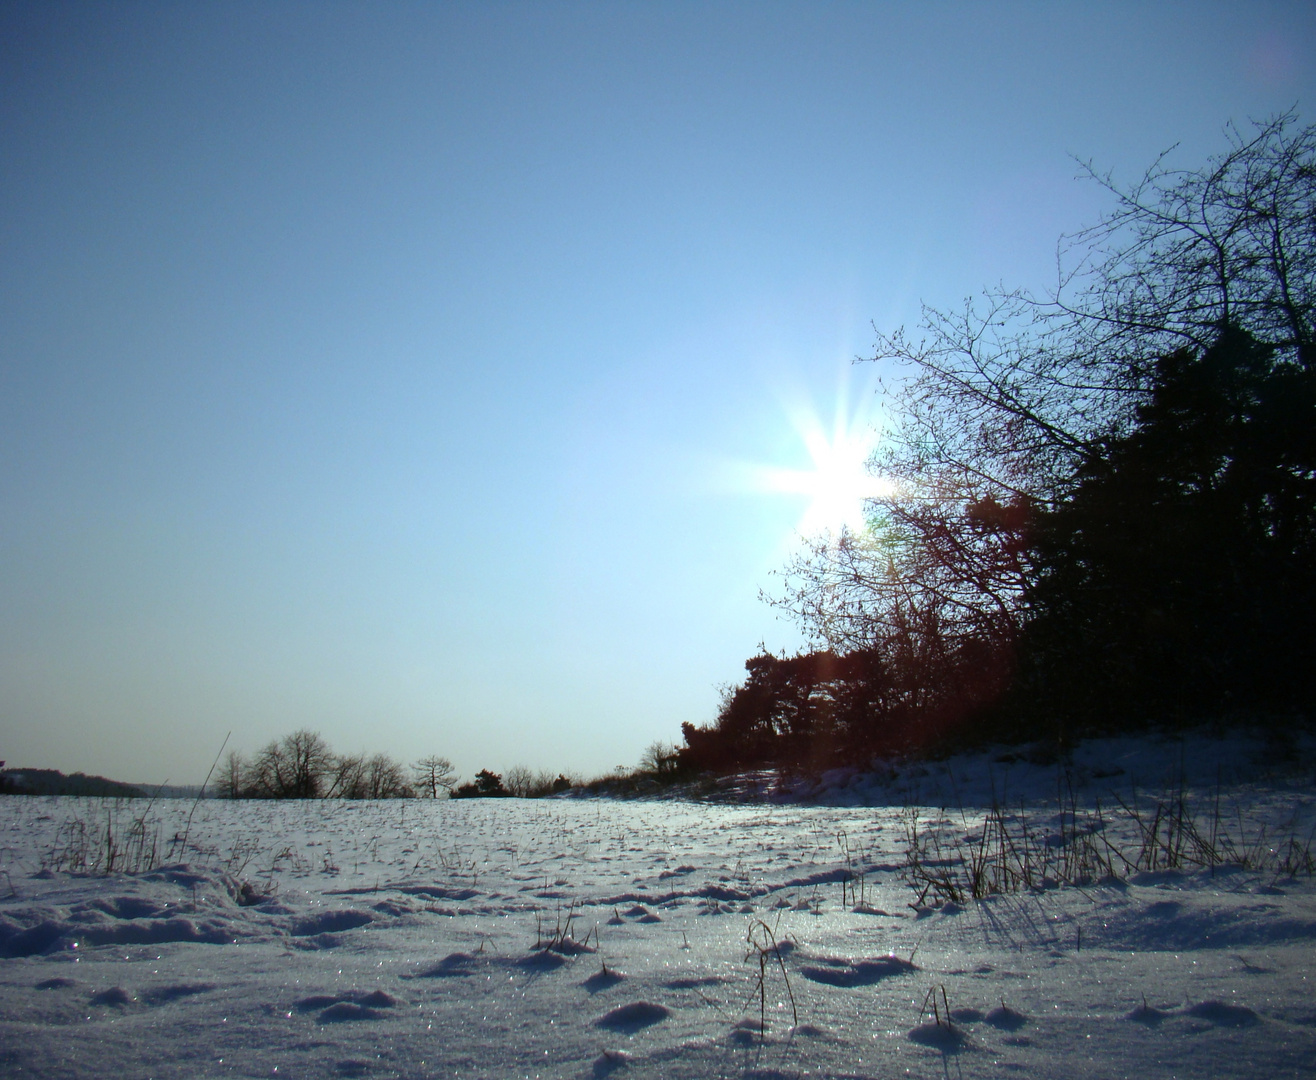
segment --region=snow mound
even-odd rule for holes
[[[627,1068],[632,1060],[632,1055],[622,1050],[605,1050],[595,1060],[593,1064],[593,1077],[600,1078],[611,1075],[614,1071]]]
[[[1003,1004],[988,1012],[983,1019],[985,1023],[999,1030],[1010,1032],[1017,1031],[1027,1023],[1029,1018]]]
[[[930,1022],[917,1026],[908,1032],[907,1037],[912,1042],[938,1050],[945,1054],[952,1054],[972,1048],[972,1043],[965,1032],[954,1024]]]
[[[665,1006],[644,1001],[638,1001],[612,1009],[595,1021],[595,1026],[628,1033],[632,1033],[666,1020],[672,1012]]]
[[[1192,1006],[1186,1010],[1186,1014],[1198,1019],[1205,1020],[1213,1025],[1225,1027],[1247,1027],[1260,1023],[1260,1018],[1252,1009],[1216,1000],[1208,1000]]]
[[[848,988],[873,985],[886,978],[910,973],[919,969],[912,962],[893,956],[853,961],[845,959],[821,957],[808,964],[800,965],[800,975],[814,982],[831,986]]]
[[[583,981],[582,985],[592,994],[608,989],[623,981],[626,977],[624,972],[604,967]]]

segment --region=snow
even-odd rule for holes
[[[760,801],[554,799],[357,803],[200,803],[162,799],[150,809],[160,867],[136,874],[71,872],[71,838],[84,837],[88,857],[108,820],[122,837],[144,804],[67,798],[3,797],[0,807],[0,1072],[7,1077],[497,1077],[1310,1076],[1316,1056],[1316,1009],[1307,990],[1316,939],[1316,878],[1275,868],[1291,838],[1309,846],[1316,817],[1308,746],[1276,747],[1235,737],[1167,742],[1135,738],[1085,743],[1066,764],[1001,761],[1000,751],[780,787],[761,775],[715,786],[712,796],[726,800],[758,791]],[[948,844],[979,836],[993,798],[1060,852],[1059,830],[1104,806],[1102,843],[1136,857],[1141,834],[1121,805],[1150,809],[1181,792],[1202,823],[1231,838],[1248,865],[1156,867],[1074,884],[1040,879],[1033,888],[956,902],[917,901],[906,875],[909,821]]]

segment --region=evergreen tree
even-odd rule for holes
[[[1088,726],[1119,726],[1148,716],[1169,720],[1300,708],[1312,700],[1311,658],[1316,650],[1316,373],[1299,358],[1278,359],[1277,350],[1236,327],[1224,327],[1214,345],[1200,355],[1181,349],[1155,361],[1149,394],[1128,434],[1107,441],[1081,468],[1072,494],[1035,522],[1035,572],[1027,593],[1026,678],[1021,688],[1034,708]]]

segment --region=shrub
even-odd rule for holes
[[[504,786],[501,776],[488,770],[480,770],[473,781],[458,786],[452,793],[452,798],[493,798],[508,797],[512,794]]]

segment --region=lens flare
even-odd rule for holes
[[[809,459],[809,467],[789,468],[761,465],[747,466],[742,474],[751,489],[762,493],[802,497],[804,506],[796,528],[798,533],[808,538],[836,538],[844,532],[861,533],[867,529],[865,505],[868,500],[889,496],[895,489],[890,480],[872,473],[869,463],[880,437],[872,417],[847,409],[844,394],[840,395],[831,425],[826,425],[812,405],[796,405],[788,410],[792,424]]]
[[[893,490],[889,481],[870,472],[868,463],[876,444],[876,432],[836,430],[829,437],[820,429],[801,432],[812,463],[812,469],[766,469],[765,473],[770,489],[779,493],[801,495],[808,500],[798,525],[799,532],[806,536],[839,536],[844,528],[855,534],[866,529],[864,507],[866,500],[889,495]]]

